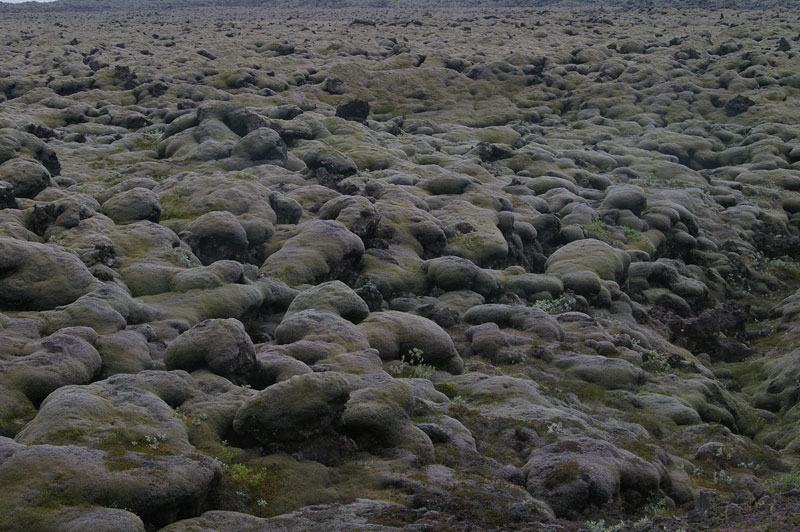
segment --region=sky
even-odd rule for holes
[[[29,0],[0,0],[0,3],[22,3],[26,1],[31,1]],[[34,0],[32,1],[43,2],[47,2],[56,1],[54,0]]]

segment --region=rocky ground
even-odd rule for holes
[[[797,531],[800,523],[800,24],[792,11],[604,10],[541,9],[300,11],[237,9],[42,12],[32,7],[0,9],[0,479],[0,531],[438,531]]]

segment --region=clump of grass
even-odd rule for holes
[[[223,475],[223,483],[227,484],[235,489],[237,493],[248,496],[250,500],[250,509],[254,515],[267,516],[274,513],[269,501],[275,501],[281,481],[280,468],[276,466],[254,467],[244,463],[234,461],[242,455],[242,451],[228,446],[226,441],[223,441],[222,457],[214,458],[222,465]]]
[[[160,136],[158,135],[149,134],[137,136],[134,140],[132,144],[132,151],[158,151],[158,147],[160,142]]]
[[[642,233],[635,229],[624,226],[619,227],[623,232],[627,241],[632,242],[642,241]]]
[[[147,444],[147,446],[154,450],[158,450],[163,442],[167,441],[167,436],[162,433],[157,433],[154,435],[145,435],[144,438]]]
[[[567,430],[565,430],[562,422],[558,421],[559,422],[552,422],[547,425],[547,434],[565,434]]]
[[[645,359],[642,365],[642,368],[652,373],[661,374],[665,374],[670,373],[672,369],[667,357],[663,354],[656,350],[652,350],[647,354],[645,355]]]
[[[775,259],[771,259],[766,262],[766,270],[776,276],[782,279],[796,281],[800,281],[800,262],[795,261],[786,257],[782,257]]]
[[[459,409],[466,408],[467,404],[466,400],[463,396],[459,395],[457,395],[452,398],[451,399],[451,406],[457,409]]]
[[[666,498],[660,498],[659,500],[651,502],[644,507],[644,513],[654,515],[664,512],[666,509]]]
[[[402,356],[400,362],[389,368],[389,373],[396,377],[415,378],[420,378],[429,379],[435,374],[435,368],[431,365],[425,363],[423,358],[424,352],[422,349],[416,347],[409,350],[407,354]]]
[[[777,495],[790,491],[796,490],[800,490],[800,467],[797,467],[789,473],[776,476],[769,480],[766,487],[770,494]]]
[[[716,485],[722,484],[728,486],[733,485],[733,478],[729,476],[725,470],[713,471],[713,483]]]
[[[586,521],[585,526],[588,532],[616,532],[620,530],[624,527],[624,523],[621,522],[617,524],[611,525],[613,524],[606,525],[605,520],[601,519],[598,521]]]
[[[223,468],[230,476],[234,483],[245,484],[253,487],[258,485],[264,478],[266,474],[266,468],[255,470],[245,464],[235,463],[236,464],[225,465]]]
[[[160,199],[161,207],[161,220],[176,218],[185,218],[188,214],[181,208],[180,203],[181,197],[180,193],[174,193],[163,197]]]
[[[550,314],[559,314],[571,311],[574,307],[576,300],[574,296],[570,294],[565,294],[556,299],[548,300],[538,300],[531,304],[532,307],[540,309]]]
[[[619,236],[615,239],[614,231],[619,230],[623,233],[625,239],[625,243],[642,242],[643,236],[641,232],[635,229],[625,226],[613,226],[599,219],[595,219],[588,223],[583,224],[583,228],[590,233],[604,240],[612,241],[619,240]]]
[[[584,229],[589,232],[596,234],[607,239],[611,239],[613,234],[612,229],[609,225],[599,219],[583,225]]]
[[[144,453],[148,448],[153,451],[158,451],[162,449],[162,444],[166,443],[168,438],[166,434],[158,432],[153,435],[144,435],[144,444],[137,440],[130,441],[130,446]]]

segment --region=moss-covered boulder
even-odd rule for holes
[[[338,222],[327,220],[313,220],[299,225],[297,235],[284,242],[281,248],[269,256],[261,267],[261,273],[278,278],[291,286],[310,284],[352,276],[362,259],[364,252],[364,245],[361,239]]]
[[[236,383],[245,383],[248,377],[256,368],[255,350],[253,344],[242,323],[235,319],[214,319],[200,322],[170,342],[164,354],[164,362],[168,370],[179,369],[190,371],[205,368]]]
[[[664,474],[663,467],[649,463],[629,452],[618,448],[607,442],[582,437],[566,439],[533,451],[523,469],[526,476],[527,490],[535,497],[545,500],[559,517],[573,518],[586,508],[602,506],[628,496],[637,501],[645,501],[647,494],[658,490]]]
[[[157,340],[153,331],[148,326],[148,330],[138,329],[124,330],[100,336],[95,345],[102,360],[101,379],[119,373],[137,373],[141,371],[155,369],[156,365],[153,355],[161,352],[161,346],[150,340]]]
[[[317,349],[327,353],[341,353],[365,349],[371,347],[366,332],[351,322],[331,312],[320,310],[310,309],[293,313],[283,319],[275,330],[275,339],[278,344],[295,344],[302,341],[308,349],[313,344],[318,344]]]
[[[128,223],[140,220],[146,220],[157,223],[159,222],[161,214],[161,206],[156,194],[147,188],[138,187],[116,194],[103,203],[102,209],[104,214],[108,216],[117,223]]]
[[[27,344],[24,349],[22,356],[14,356],[0,362],[0,382],[4,387],[21,392],[32,404],[37,405],[55,390],[70,384],[88,384],[99,374],[102,362],[97,350],[88,342],[81,337],[79,330],[77,335],[66,332],[61,332]]]
[[[119,530],[119,524],[126,523],[131,526],[125,530],[144,530],[143,523],[152,528],[158,528],[176,520],[178,516],[197,515],[212,486],[221,477],[221,468],[215,461],[199,453],[170,455],[147,452],[131,452],[122,457],[112,452],[69,445],[24,445],[0,436],[0,475],[7,483],[0,507],[0,527],[11,530],[25,529],[34,532],[47,532],[55,530],[75,530],[69,524],[81,523],[87,529],[108,531]],[[112,511],[102,509],[120,507],[129,509]],[[116,523],[108,523],[111,516],[120,520]]]
[[[233,424],[234,429],[239,433],[253,437],[264,444],[276,442],[289,443],[302,441],[332,430],[339,424],[346,403],[350,395],[350,386],[342,374],[331,372],[299,375],[273,385],[258,393],[243,404],[236,414]]]
[[[585,271],[593,272],[602,279],[620,282],[624,280],[631,260],[628,254],[599,240],[593,239],[585,239],[572,242],[560,248],[550,255],[545,265],[546,273],[562,275]]]
[[[25,158],[15,158],[0,164],[0,181],[4,181],[10,183],[13,188],[14,196],[18,198],[33,198],[42,191],[53,184],[50,173],[43,165],[36,161]]]
[[[17,442],[31,445],[40,444],[72,444],[112,451],[120,455],[128,451],[192,452],[194,448],[189,444],[187,428],[173,410],[187,400],[193,388],[192,378],[185,372],[144,371],[137,374],[118,374],[93,384],[64,386],[48,396],[34,419],[17,436]]]
[[[278,133],[270,128],[262,127],[251,132],[246,135],[234,145],[231,154],[232,157],[241,159],[247,163],[243,167],[252,166],[259,164],[274,164],[280,166],[285,165],[287,160],[287,149],[285,144]]]
[[[96,281],[78,257],[57,246],[41,244],[0,237],[0,271],[5,272],[0,279],[0,309],[9,310],[46,310],[71,303],[89,290]]]
[[[394,380],[383,384],[354,391],[347,404],[343,419],[343,429],[355,439],[361,448],[369,449],[373,447],[399,447],[409,450],[423,463],[432,463],[434,455],[432,442],[426,434],[412,423],[410,416],[414,405],[414,398],[411,387],[400,381]]]
[[[421,358],[424,362],[453,373],[460,373],[463,369],[463,361],[456,350],[451,337],[433,321],[416,315],[395,311],[374,312],[358,326],[368,339],[370,346],[378,350],[382,359],[393,360],[403,358],[410,359],[411,350],[421,350]]]
[[[459,257],[440,257],[425,262],[422,266],[423,271],[427,274],[428,279],[433,285],[446,291],[471,290],[485,296],[490,296],[498,291],[499,287],[497,282],[490,272],[483,270],[467,259]]]
[[[345,284],[339,281],[329,281],[303,291],[294,299],[285,314],[286,318],[298,312],[309,309],[328,311],[338,315],[354,323],[360,323],[369,313],[369,309],[365,301]]]
[[[401,511],[405,508],[392,502],[357,499],[351,502],[313,505],[287,514],[266,519],[238,512],[220,511],[209,511],[198,517],[179,521],[164,528],[162,532],[215,532],[221,530],[253,530],[274,531],[295,529],[307,532],[326,532],[332,530],[346,530],[352,532],[397,532],[401,529],[391,525],[376,524],[382,515],[397,511]]]

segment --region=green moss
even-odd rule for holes
[[[127,460],[123,458],[111,458],[105,457],[104,461],[107,471],[125,471],[135,469],[139,467],[139,464],[130,460]]]
[[[628,412],[624,416],[624,420],[628,422],[637,424],[643,427],[652,437],[660,438],[668,431],[675,429],[677,425],[672,419],[647,409],[635,409]]]
[[[581,474],[586,471],[577,462],[573,460],[558,465],[552,468],[545,480],[545,487],[548,489],[553,489],[557,487],[577,480]]]
[[[178,188],[178,189],[159,198],[162,209],[161,214],[161,219],[180,218],[185,218],[191,216],[192,213],[181,206],[181,200],[186,197],[186,190],[182,188]]]
[[[609,391],[601,386],[583,381],[549,381],[539,382],[544,394],[561,400],[565,400],[569,394],[573,394],[580,400],[585,403],[595,402],[600,403],[605,403],[609,396]]]
[[[504,497],[491,489],[482,489],[481,483],[470,480],[466,480],[450,487],[450,492],[460,505],[464,505],[464,510],[473,515],[479,522],[488,523],[501,527],[508,524],[508,515],[505,504],[502,504]],[[505,486],[499,485],[500,490],[509,488]],[[513,494],[522,500],[522,494]],[[510,487],[511,491],[516,487]]]
[[[250,172],[244,171],[236,172],[230,177],[242,180],[251,181],[255,181],[258,179],[257,176]]]
[[[58,113],[53,112],[49,113],[44,113],[36,115],[36,118],[44,125],[52,129],[63,127],[65,124],[63,119]]]
[[[437,390],[445,395],[450,399],[452,399],[459,395],[457,387],[452,384],[448,383],[436,383],[434,386]]]
[[[691,475],[689,476],[696,488],[708,489],[724,493],[732,493],[732,486],[729,484],[724,482],[714,481],[713,476],[709,478],[698,475]]]
[[[159,135],[147,134],[149,135],[140,135],[135,138],[132,144],[131,151],[158,151],[158,147],[160,140]]]
[[[172,194],[161,199],[161,207],[162,205],[161,216],[161,220],[172,219],[179,219],[188,217],[189,213],[185,211],[177,204],[180,197],[178,194]]]
[[[32,408],[27,408],[25,409],[19,410],[12,412],[0,417],[0,433],[3,429],[9,433],[15,433],[20,430],[30,421],[35,417],[37,411]]]
[[[655,458],[655,450],[653,445],[639,439],[631,438],[625,438],[620,441],[620,447],[647,461],[653,461]]]
[[[626,242],[637,242],[642,240],[642,233],[636,229],[630,228],[626,226],[621,226],[620,228],[623,232],[626,238]]]
[[[521,138],[518,133],[507,127],[501,126],[499,127],[489,127],[476,131],[475,133],[478,139],[484,142],[498,144],[513,144]]]
[[[365,463],[358,461],[354,461],[349,463],[344,464],[338,467],[336,471],[343,475],[359,475],[363,473],[367,467]]]
[[[768,377],[764,369],[764,359],[756,359],[734,364],[729,364],[727,367],[731,372],[735,380],[741,387],[744,390],[749,387],[757,387],[766,381]],[[760,350],[767,345],[769,339],[764,339],[753,346]],[[784,335],[773,335],[773,337],[781,337]]]
[[[223,463],[223,476],[221,482],[222,489],[229,488],[235,491],[247,493],[250,499],[249,509],[252,514],[263,517],[268,517],[286,511],[284,507],[275,507],[275,502],[285,487],[283,485],[284,469],[280,463],[272,463],[254,466],[244,462],[238,461],[245,455],[241,449],[224,446],[221,451],[221,455],[215,458]]]
[[[485,241],[484,237],[476,233],[459,234],[448,242],[454,246],[462,247],[468,250],[476,249],[484,245]]]
[[[270,503],[275,500],[278,493],[284,488],[282,481],[283,476],[279,467],[275,465],[262,468],[257,473],[258,477],[255,484],[250,483],[250,488],[254,501],[250,507],[253,514],[265,517],[278,514],[282,512],[272,510]]]
[[[471,402],[473,405],[478,406],[490,405],[502,403],[506,401],[507,397],[496,397],[492,395],[487,394],[483,395],[474,396]]]
[[[251,486],[251,487],[256,486],[262,481],[265,475],[265,469],[254,470],[245,464],[238,463],[228,465],[225,467],[226,471],[231,477],[232,481],[239,484],[245,484]]]
[[[72,445],[80,442],[85,435],[85,431],[81,429],[71,427],[69,428],[60,429],[49,434],[47,440],[48,444],[55,445]]]
[[[602,240],[612,240],[612,231],[611,226],[600,220],[594,220],[591,222],[583,225],[584,229],[595,236],[600,236]]]
[[[511,158],[505,161],[506,166],[516,173],[529,169],[534,164],[534,160],[527,154],[521,153],[517,153]]]
[[[107,452],[106,458],[109,460],[122,458],[129,452],[133,452],[153,456],[162,456],[171,455],[176,453],[175,447],[168,442],[165,437],[161,438],[157,434],[141,436],[135,436],[124,432],[116,434],[116,437],[106,439],[93,447]]]

